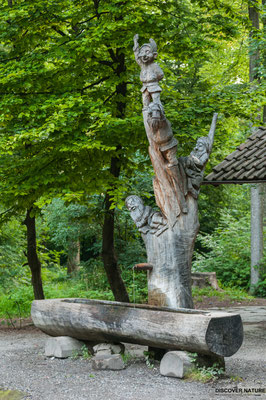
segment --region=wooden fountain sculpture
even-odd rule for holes
[[[150,207],[145,205],[140,197],[133,195],[126,198],[126,205],[135,223],[141,233],[146,246],[148,262],[153,267],[148,272],[148,288],[149,304],[159,306],[166,306],[170,308],[193,308],[193,303],[191,291],[191,263],[195,240],[199,229],[198,210],[198,197],[205,167],[211,153],[218,114],[214,114],[210,130],[208,136],[198,138],[195,148],[187,157],[176,158],[176,154],[178,143],[173,134],[170,123],[165,116],[164,109],[160,99],[161,89],[158,82],[163,78],[163,71],[154,61],[157,56],[157,46],[153,39],[140,48],[138,42],[138,35],[134,36],[134,47],[135,59],[141,68],[140,79],[143,84],[141,89],[143,98],[143,114],[144,124],[149,144],[149,152],[155,174],[153,183],[155,198],[160,211],[154,210]]]
[[[158,83],[163,77],[162,69],[153,61],[157,55],[156,45],[153,40],[139,48],[136,34],[134,48],[136,59],[141,68],[144,124],[149,142],[149,152],[155,173],[154,190],[156,201],[160,211],[154,210],[150,206],[145,206],[141,198],[133,195],[126,198],[126,204],[146,244],[148,263],[139,267],[148,270],[149,305],[142,305],[87,299],[68,299],[34,300],[31,313],[34,324],[48,334],[54,336],[69,336],[79,339],[98,343],[103,341],[137,343],[161,349],[181,349],[211,356],[232,356],[240,347],[243,340],[243,328],[240,315],[213,311],[188,310],[193,307],[190,279],[191,261],[195,239],[199,228],[197,200],[205,166],[208,160],[212,147],[217,116],[214,115],[209,135],[198,139],[195,148],[188,157],[176,158],[177,141],[173,136],[170,123],[166,118],[160,99],[161,88]]]

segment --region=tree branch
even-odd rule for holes
[[[97,14],[92,17],[91,17],[88,19],[84,21],[79,22],[75,25],[78,25],[86,23],[90,21],[95,18],[100,18],[98,17],[104,14],[110,14],[110,12],[105,11],[107,12],[102,12]]]
[[[51,26],[51,28],[63,37],[68,37],[68,35],[66,35],[63,31],[59,29],[55,26]]]
[[[113,63],[112,61],[104,60],[100,60],[94,55],[92,55],[92,59],[96,59],[94,60],[96,61],[100,64],[108,66],[112,68],[113,69],[114,69],[113,67]]]
[[[108,51],[113,61],[113,62],[117,62],[118,60],[112,48],[108,48]]]
[[[104,77],[93,83],[81,89],[82,94],[84,90],[88,89],[97,85],[100,84],[100,83],[105,81],[111,77],[110,76]]]

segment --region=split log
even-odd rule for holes
[[[232,356],[240,347],[243,340],[243,329],[240,315],[221,312],[214,312],[185,309],[174,310],[169,308],[144,305],[83,299],[53,299],[51,300],[33,301],[31,314],[35,326],[51,336],[69,336],[82,340],[97,342],[109,341],[114,342],[127,342],[174,350],[178,349],[203,354],[226,356]]]

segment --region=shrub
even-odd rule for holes
[[[193,264],[193,271],[215,271],[219,280],[226,286],[232,287],[235,286],[248,289],[250,285],[250,216],[246,215],[238,219],[228,214],[224,214],[218,227],[213,234],[205,235],[199,235],[198,240],[210,250],[204,254],[196,253],[196,258]],[[263,281],[258,287],[258,292],[262,293]]]

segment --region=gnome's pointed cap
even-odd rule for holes
[[[145,43],[140,47],[143,48],[145,46],[149,46],[151,49],[153,53],[157,53],[157,47],[156,43],[153,39],[149,39],[149,43]]]

